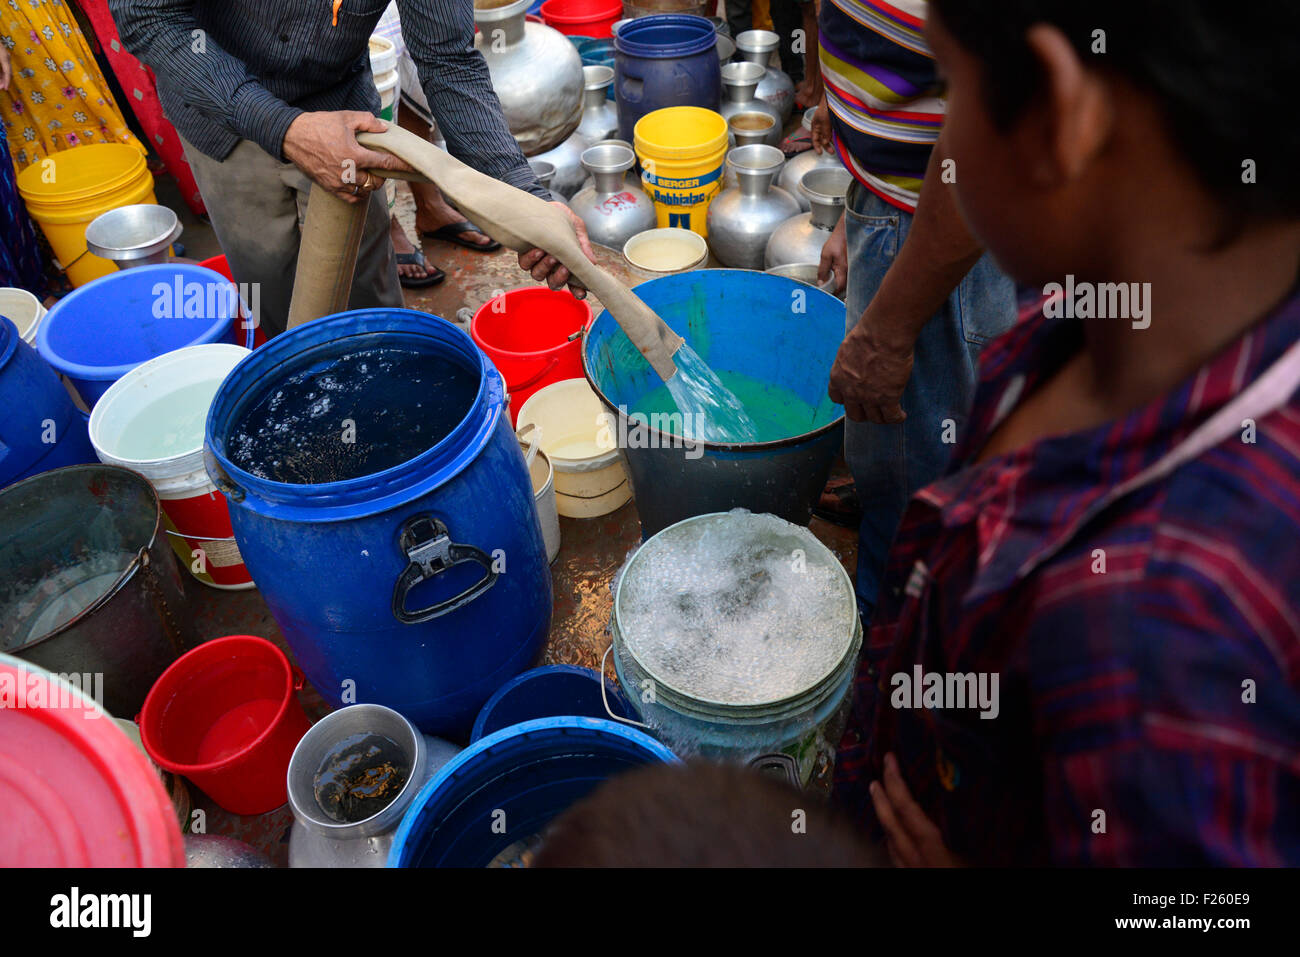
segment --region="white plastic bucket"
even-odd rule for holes
[[[553,466],[537,440],[535,426],[530,425],[517,433],[520,443],[524,447],[533,487],[535,500],[549,563],[554,562],[559,553],[561,542],[555,487]]]
[[[520,432],[530,425],[536,428],[541,449],[548,455],[554,470],[558,514],[574,518],[596,517],[615,511],[631,499],[631,489],[604,407],[585,379],[574,378],[552,383],[532,395],[520,410],[517,421]]]
[[[45,308],[35,295],[24,289],[3,286],[0,290],[0,314],[14,322],[24,342],[34,345],[38,327],[46,312]]]
[[[170,541],[181,562],[200,581],[213,587],[231,590],[252,588],[253,584],[234,540],[225,498],[209,480],[204,464],[203,429],[208,407],[225,377],[250,351],[241,346],[219,343],[192,346],[166,353],[136,367],[112,385],[96,403],[89,424],[90,439],[101,462],[132,468],[153,483],[161,501]],[[153,435],[170,426],[183,432],[174,450],[161,457],[151,457],[141,436]]]

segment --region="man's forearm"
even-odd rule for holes
[[[934,315],[982,256],[984,249],[970,232],[956,204],[954,185],[943,181],[945,155],[942,135],[930,158],[918,204],[906,241],[866,310],[877,335],[887,335],[897,343],[913,343],[927,321]]]
[[[484,59],[473,47],[474,24],[472,4],[458,0],[397,0],[404,39],[417,67],[426,98],[445,138],[449,152],[488,175],[549,200],[554,197],[541,186],[508,129]]]
[[[283,159],[283,138],[289,126],[302,111],[285,103],[265,88],[249,72],[244,63],[221,48],[206,32],[200,29],[193,13],[193,0],[107,0],[123,44],[170,87],[183,93],[189,105],[218,121],[245,139],[251,139],[272,155]]]

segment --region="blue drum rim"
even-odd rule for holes
[[[814,430],[784,439],[753,443],[722,443],[706,441],[694,442],[708,450],[732,452],[763,453],[781,448],[808,443],[843,426],[846,417],[841,406],[841,414],[829,423]],[[590,337],[595,328],[608,314],[608,309],[603,309],[585,329],[582,338],[582,360],[584,377],[604,406],[622,422],[628,419],[603,391],[593,375],[588,345]],[[810,293],[833,299],[837,298],[821,290],[796,281],[754,270],[728,269],[709,269],[709,273],[741,273],[766,277],[789,285],[789,289],[803,285]],[[657,437],[661,436],[665,446],[671,447],[672,442],[682,442],[682,438],[672,434],[665,434],[647,424],[643,427]],[[677,273],[651,279],[640,285],[676,279],[688,273]]]
[[[475,719],[470,738],[471,745],[484,737],[483,728],[492,710],[500,701],[517,688],[530,682],[553,675],[560,674],[579,676],[590,680],[594,683],[605,682],[609,694],[620,693],[618,687],[603,674],[594,669],[568,664],[560,663],[541,666],[521,672],[498,687],[483,705]]]
[[[631,56],[654,59],[665,59],[701,53],[716,49],[716,31],[713,24],[706,18],[687,14],[658,14],[637,18],[622,28],[614,38],[614,47],[616,52]],[[652,44],[635,41],[636,34],[661,27],[675,27],[701,30],[700,38],[669,44]]]
[[[436,792],[460,776],[466,766],[496,752],[511,751],[529,741],[544,743],[561,740],[566,736],[577,738],[590,737],[618,740],[622,743],[642,747],[654,759],[666,764],[680,764],[681,760],[666,745],[640,730],[611,720],[573,716],[536,719],[504,728],[478,740],[456,755],[425,783],[412,801],[394,834],[392,846],[387,861],[387,867],[398,868],[409,866],[412,855],[406,851],[413,831],[422,822],[426,809]]]
[[[205,426],[205,450],[213,456],[236,486],[249,490],[240,506],[273,518],[319,522],[348,521],[408,505],[413,498],[430,493],[470,465],[492,437],[505,407],[505,391],[499,373],[466,332],[441,317],[410,309],[377,307],[343,312],[315,320],[275,337],[245,357],[225,379],[213,400]],[[424,335],[451,347],[479,377],[479,388],[468,412],[457,426],[430,449],[392,468],[343,481],[310,485],[278,482],[257,477],[232,463],[226,453],[226,434],[243,405],[262,392],[267,377],[296,363],[305,353],[352,336],[367,336],[385,332]],[[299,339],[311,338],[310,346],[299,346]],[[218,442],[217,425],[222,427]]]
[[[49,309],[38,327],[35,345],[42,358],[52,367],[71,378],[93,382],[113,382],[153,356],[136,362],[110,366],[93,366],[75,362],[55,353],[49,343],[50,331],[61,313],[87,296],[98,295],[104,285],[124,276],[134,280],[153,274],[164,274],[170,277],[193,276],[196,281],[233,288],[232,282],[213,270],[196,264],[170,263],[138,267],[108,274],[74,290]],[[169,351],[189,345],[205,344],[219,341],[223,330],[229,329],[237,315],[218,317],[199,338],[178,344],[164,351]]]

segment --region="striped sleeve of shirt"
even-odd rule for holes
[[[223,160],[241,139],[252,140],[273,156],[283,160],[283,138],[290,124],[302,111],[378,111],[379,101],[369,66],[368,41],[387,5],[384,0],[274,0],[108,0],[124,45],[154,71],[164,112],[183,137],[209,156]],[[398,0],[404,40],[419,69],[421,83],[452,154],[485,174],[550,200],[551,193],[540,185],[505,123],[484,58],[475,50],[472,0]]]
[[[286,130],[303,110],[290,105],[264,87],[241,59],[225,50],[199,23],[194,14],[194,0],[109,0],[109,6],[124,45],[159,76],[163,87],[182,89],[187,107],[240,138],[252,140],[276,158],[283,159],[282,147]],[[196,136],[183,127],[179,131],[202,148],[212,142],[212,137]],[[234,137],[226,137],[225,147],[218,158],[223,158],[236,145]],[[186,125],[175,115],[168,116],[178,128]]]
[[[473,47],[475,28],[472,3],[467,0],[397,0],[404,42],[418,69],[422,87],[448,147],[448,151],[506,183],[551,199],[550,192],[541,186],[506,127],[499,100],[493,88],[485,59]]]
[[[891,203],[909,211],[915,209],[928,159],[942,124],[944,112],[934,60],[922,34],[927,4],[922,0],[827,0],[821,8],[819,57],[838,150],[846,166],[864,186]]]

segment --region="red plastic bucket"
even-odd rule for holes
[[[235,324],[233,342],[238,345],[243,345],[254,349],[268,341],[260,326],[256,327],[253,331],[253,338],[251,347],[246,339],[247,331],[244,327],[244,322],[248,317],[247,311],[241,303],[240,312],[240,321]],[[230,281],[235,282],[226,256],[220,255],[202,261],[198,264],[220,274]]]
[[[0,804],[4,821],[0,829],[0,867],[182,867],[186,861],[178,820],[156,772],[114,720],[79,689],[24,661],[0,654]]]
[[[545,24],[567,35],[601,38],[612,38],[612,24],[623,17],[622,0],[547,0],[540,6],[540,13]]]
[[[519,410],[531,395],[547,385],[565,379],[582,377],[581,334],[593,320],[592,310],[585,301],[575,299],[569,292],[541,287],[527,287],[506,292],[488,301],[473,316],[470,329],[473,340],[490,358],[504,379],[509,393],[511,422],[515,424]]]
[[[188,778],[224,809],[243,815],[262,814],[287,802],[286,775],[292,751],[311,725],[295,694],[303,682],[279,647],[260,637],[237,635],[214,639],[178,658],[156,682],[145,701],[139,721],[143,744],[156,764]]]

